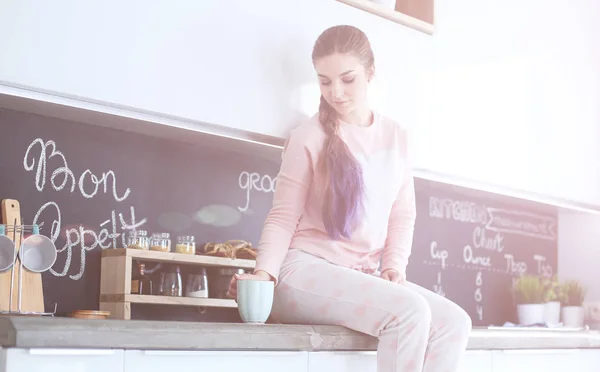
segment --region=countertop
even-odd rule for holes
[[[0,347],[35,348],[89,348],[187,350],[295,350],[318,351],[370,351],[376,349],[376,339],[338,326],[319,326],[268,324],[264,325],[233,323],[208,323],[165,321],[119,320],[93,320],[52,317],[8,317],[0,317]],[[600,332],[596,330],[583,331],[491,329],[483,328],[474,328],[468,346],[470,350],[600,348]]]

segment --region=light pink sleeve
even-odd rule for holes
[[[405,151],[406,170],[403,182],[396,199],[392,207],[388,224],[388,233],[382,257],[381,273],[387,269],[392,269],[397,271],[406,279],[406,269],[412,248],[414,228],[416,217],[416,207],[414,181],[411,169],[411,164]],[[406,149],[407,143],[405,136],[403,143]]]
[[[285,257],[305,206],[308,191],[312,181],[313,171],[313,165],[310,153],[306,145],[308,140],[306,128],[297,128],[291,132],[283,151],[282,162],[277,178],[272,207],[266,218],[258,248],[255,270],[262,270],[268,273],[277,281],[279,274],[280,267]]]

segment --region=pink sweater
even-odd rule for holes
[[[366,127],[343,123],[340,127],[340,135],[362,166],[366,191],[365,214],[359,227],[354,231],[349,240],[335,241],[329,238],[323,225],[321,208],[323,204],[322,185],[324,178],[317,166],[325,138],[325,134],[316,116],[292,131],[284,149],[281,167],[278,175],[272,208],[267,216],[259,245],[255,270],[264,270],[277,280],[280,268],[289,248],[295,248],[320,257],[338,265],[371,273],[378,270],[394,269],[404,276],[411,250],[416,213],[413,178],[407,156],[407,136],[405,131],[393,121],[375,113],[373,125]]]

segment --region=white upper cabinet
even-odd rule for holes
[[[376,54],[379,79],[374,90],[374,99],[379,108],[414,126],[419,81],[422,77],[419,70],[431,39],[429,35],[336,1],[229,0],[224,2],[183,0],[175,2],[134,0],[128,1],[109,0],[96,2],[69,0],[53,3],[30,0],[5,0],[0,5],[0,34],[11,36],[0,38],[0,85],[15,86],[103,104],[212,124],[283,138],[298,120],[316,112],[319,98],[318,83],[311,61],[312,44],[324,29],[336,24],[347,23],[359,26],[371,38]]]

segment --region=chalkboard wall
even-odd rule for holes
[[[52,270],[43,274],[46,310],[51,310],[57,302],[59,315],[79,309],[98,309],[101,249],[124,246],[124,230],[131,226],[142,226],[150,232],[169,232],[171,236],[194,235],[199,244],[240,238],[257,244],[264,219],[270,207],[280,158],[269,159],[202,144],[193,144],[18,112],[0,108],[0,199],[19,199],[25,222],[42,224],[42,234],[52,237],[59,252],[57,261]],[[418,214],[412,255],[408,270],[409,280],[442,294],[455,301],[470,313],[475,325],[501,324],[515,319],[509,289],[513,277],[521,273],[553,273],[557,268],[556,211],[536,204],[416,178]],[[211,309],[204,315],[191,308],[138,305],[132,309],[132,318],[237,321],[237,313],[231,309]]]
[[[554,208],[533,203],[484,193],[479,191],[423,180],[416,180],[417,190],[417,217],[412,255],[407,274],[410,280],[446,296],[456,302],[470,314],[475,326],[492,325],[501,325],[508,321],[517,322],[510,290],[514,278],[525,273],[548,276],[556,273],[557,263],[557,217]]]

